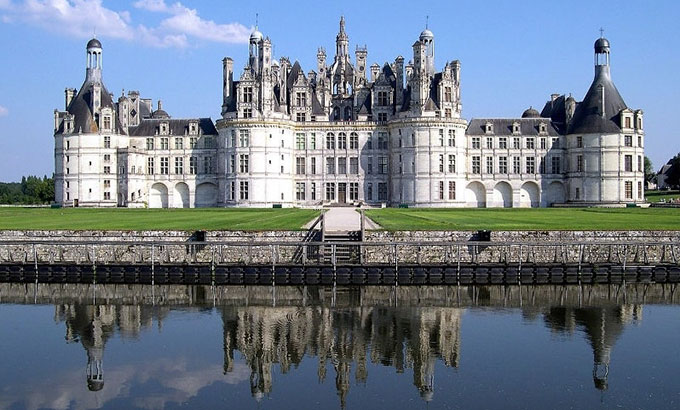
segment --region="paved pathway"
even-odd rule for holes
[[[359,231],[361,228],[361,215],[356,208],[350,207],[332,207],[327,210],[324,216],[325,227],[326,231]],[[365,222],[365,229],[378,229],[381,227],[366,217]],[[314,221],[310,221],[304,228],[309,228]]]

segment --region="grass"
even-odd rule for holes
[[[66,208],[60,209],[36,208],[0,208],[0,230],[182,230],[186,231],[201,230],[246,230],[250,231],[273,230],[301,230],[303,225],[319,215],[319,210],[289,208],[279,209],[123,209]]]
[[[660,202],[663,198],[667,203],[671,199],[675,199],[680,198],[680,191],[663,190],[663,191],[656,190],[654,191],[645,191],[645,199],[649,202]]]
[[[680,209],[658,208],[559,208],[519,209],[405,209],[386,208],[365,211],[365,215],[389,231],[410,230],[569,230],[680,230]]]

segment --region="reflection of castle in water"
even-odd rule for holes
[[[460,346],[460,324],[462,308],[353,308],[333,309],[325,307],[245,307],[241,308],[226,308],[221,312],[224,324],[225,373],[233,368],[234,350],[240,351],[251,368],[251,390],[254,397],[258,399],[272,390],[272,367],[276,364],[280,365],[282,374],[288,372],[292,364],[297,366],[306,355],[318,356],[318,375],[320,382],[326,378],[327,361],[334,367],[336,388],[343,406],[350,386],[352,363],[356,363],[354,377],[357,382],[365,382],[367,378],[367,361],[395,367],[398,372],[403,372],[405,368],[413,368],[414,383],[425,400],[431,400],[434,390],[434,364],[438,358],[448,366],[457,366]]]

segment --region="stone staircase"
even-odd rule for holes
[[[360,247],[356,245],[352,245],[352,242],[357,242],[361,241],[361,231],[325,231],[323,239],[324,243],[322,253],[323,262],[329,264],[333,264],[333,245],[326,242],[331,242],[335,243],[335,264],[351,264],[360,263]]]

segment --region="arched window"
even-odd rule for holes
[[[340,120],[340,114],[339,107],[335,107],[333,110],[333,119],[336,121]]]
[[[352,119],[352,112],[351,107],[347,106],[349,107],[345,107],[344,114],[344,120],[347,121],[351,121]]]

